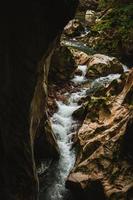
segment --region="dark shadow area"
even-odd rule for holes
[[[133,119],[132,119],[128,122],[127,126],[126,133],[124,136],[122,147],[122,155],[123,155],[131,159],[132,159],[133,162]]]
[[[67,195],[65,199],[64,197],[64,200],[106,200],[106,198],[104,192],[103,187],[99,181],[94,181],[96,182],[91,182],[89,188],[86,188],[86,190],[82,190],[82,189],[76,186],[72,185],[69,187],[72,189],[72,193],[68,193],[68,197]]]

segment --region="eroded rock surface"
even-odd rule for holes
[[[84,30],[84,28],[81,22],[77,19],[74,19],[70,21],[69,22],[65,27],[64,30],[64,34],[65,34],[70,37],[72,37],[79,36]]]
[[[102,95],[97,96],[93,95],[88,102],[88,111],[85,118],[83,124],[79,130],[77,137],[77,147],[78,151],[75,165],[68,178],[66,184],[66,186],[72,190],[76,195],[83,194],[85,199],[91,198],[95,198],[95,200],[101,200],[105,199],[116,200],[120,199],[125,200],[129,199],[130,200],[133,198],[133,168],[132,164],[133,160],[132,145],[133,138],[132,134],[133,122],[133,99],[131,100],[133,88],[133,70],[130,71],[120,78],[117,83],[113,82],[105,89],[103,91]]]
[[[123,71],[123,67],[121,63],[119,62],[117,58],[111,57],[105,55],[99,54],[95,54],[91,56],[88,62],[88,71],[86,76],[89,78],[95,78],[103,76],[106,76],[112,73],[113,74],[122,73]]]
[[[67,47],[63,46],[62,46],[58,44],[58,45],[55,50],[52,57],[50,66],[49,77],[49,82],[56,83],[56,84],[59,83],[67,81],[71,79],[75,70],[77,66],[72,53],[71,52]]]
[[[90,26],[94,24],[95,24],[96,19],[96,15],[95,11],[91,10],[87,10],[85,16],[85,20],[88,26]]]

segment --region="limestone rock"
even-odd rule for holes
[[[91,10],[87,10],[85,16],[85,20],[87,25],[89,26],[94,25],[94,24],[96,20],[96,15],[95,11]]]
[[[96,54],[92,56],[91,56],[88,62],[88,66],[87,77],[90,78],[95,78],[103,76],[106,76],[110,74],[123,73],[123,67],[121,63],[119,62],[117,58],[111,57],[104,55],[100,54]]]
[[[73,56],[71,52],[67,47],[59,45],[55,50],[55,51],[52,57],[50,69],[49,74],[49,81],[56,83],[58,83],[66,81],[72,78],[74,72],[76,68],[77,67]]]
[[[74,193],[78,195],[78,191],[82,192],[84,199],[95,198],[95,200],[102,199],[100,200],[106,199],[113,200],[121,199],[125,200],[127,199],[131,200],[133,197],[133,169],[132,165],[133,159],[133,149],[132,145],[133,137],[132,133],[133,123],[133,108],[132,103],[128,101],[129,95],[133,88],[133,69],[122,80],[121,85],[121,90],[114,95],[109,95],[108,98],[102,100],[103,97],[99,97],[100,103],[95,99],[91,100],[91,104],[88,104],[88,113],[78,133],[77,138],[77,144],[78,152],[76,161],[75,165],[68,178],[66,184],[67,187],[71,189]],[[107,95],[113,86],[111,84],[105,92],[105,96]],[[90,115],[90,112],[95,115]]]
[[[74,19],[72,20],[68,23],[64,29],[64,33],[68,36],[72,37],[79,36],[84,30],[84,28],[80,21],[78,19]]]
[[[35,90],[34,95],[31,106],[31,126],[30,130],[34,141],[34,148],[36,165],[38,166],[41,162],[47,158],[51,159],[60,157],[59,156],[59,149],[53,132],[51,127],[50,118],[48,115],[48,108],[47,104],[48,100],[48,76],[51,59],[53,52],[54,52],[55,44],[54,44],[53,48],[48,56],[49,57],[46,57],[40,62],[39,71],[38,81]]]
[[[70,50],[72,53],[74,57],[75,61],[77,65],[83,65],[87,63],[90,57],[89,55],[81,51],[74,49],[70,48]]]

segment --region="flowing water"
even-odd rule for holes
[[[73,112],[79,108],[80,107],[78,104],[78,100],[86,95],[85,90],[86,89],[81,89],[83,90],[71,94],[68,100],[68,103],[66,104],[60,101],[57,101],[58,111],[51,117],[52,126],[54,133],[57,138],[58,143],[60,151],[60,159],[57,168],[55,169],[57,174],[56,179],[48,189],[46,193],[47,193],[46,198],[48,200],[62,200],[66,194],[67,193],[67,189],[65,187],[65,181],[68,175],[74,164],[75,160],[75,154],[73,149],[72,151],[72,139],[73,131],[76,127],[77,125],[76,121],[73,120],[72,116]],[[87,66],[83,65],[78,67],[80,71],[81,69],[82,75],[80,76],[76,76],[76,74],[73,80],[72,80],[75,84],[79,84],[85,82],[86,80],[85,76],[86,72]],[[63,95],[68,95],[68,93],[67,93]]]
[[[121,76],[118,74],[112,74],[106,77],[102,77],[97,79],[91,83],[91,85],[89,89],[84,87],[82,84],[88,80],[85,78],[87,67],[86,65],[81,65],[77,67],[82,73],[82,75],[75,75],[75,76],[71,81],[76,85],[81,85],[81,89],[74,93],[68,94],[70,93],[66,93],[63,95],[69,96],[68,100],[66,104],[60,101],[57,101],[58,111],[52,116],[51,120],[52,126],[54,133],[57,138],[58,143],[60,151],[60,158],[59,162],[55,168],[52,170],[55,170],[56,177],[51,184],[47,190],[45,191],[45,200],[64,200],[64,198],[67,194],[68,191],[65,187],[65,181],[68,175],[74,164],[75,160],[75,153],[73,149],[72,151],[72,136],[77,126],[77,123],[72,117],[73,112],[79,108],[78,102],[81,98],[86,96],[88,94],[88,90],[94,89],[97,85],[102,84],[100,83],[105,84],[110,82],[115,79],[119,78]]]

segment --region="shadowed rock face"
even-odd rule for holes
[[[55,50],[51,60],[51,64],[49,74],[49,81],[50,83],[54,83],[59,84],[69,80],[73,77],[74,72],[77,66],[75,62],[74,58],[71,52],[67,47],[58,45]]]
[[[33,200],[37,199],[37,181],[34,164],[33,147],[33,141],[32,141],[29,133],[30,123],[29,117],[30,107],[34,92],[35,87],[37,80],[37,66],[43,55],[46,55],[49,46],[68,21],[73,16],[77,2],[77,0],[73,1],[69,6],[70,1],[64,1],[60,0],[56,1],[48,0],[43,1],[28,1],[1,3],[0,10],[0,22],[1,26],[0,37],[0,112],[0,156],[1,160],[0,169],[0,199],[5,200]]]
[[[86,11],[88,9],[93,9],[91,10],[95,9],[94,10],[97,8],[98,4],[98,0],[80,0],[79,9],[81,11]]]

